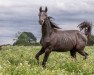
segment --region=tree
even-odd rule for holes
[[[16,42],[15,41],[13,45],[24,45],[25,46],[30,45],[37,42],[35,41],[37,40],[35,36],[30,32],[23,32],[21,33],[17,36],[15,37],[17,37]]]
[[[93,46],[94,44],[94,35],[92,35],[89,37],[88,44],[89,45]]]

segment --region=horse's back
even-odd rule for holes
[[[74,37],[78,37],[78,38],[83,40],[85,42],[87,42],[87,38],[86,35],[78,30],[63,30],[65,31],[60,30],[56,30],[58,35],[58,33],[64,36],[65,34],[67,37],[71,37],[71,39]],[[76,39],[77,39],[77,38],[76,38]]]

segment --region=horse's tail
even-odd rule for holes
[[[84,28],[84,34],[87,36],[88,40],[91,35],[92,27],[93,26],[92,23],[85,21],[83,22],[76,27],[79,27],[81,32]]]
[[[91,35],[92,27],[90,24],[85,31],[85,35],[87,36],[88,39]]]

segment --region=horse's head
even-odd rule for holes
[[[45,7],[45,10],[42,10],[42,7],[40,7],[39,12],[39,21],[40,25],[43,25],[45,21],[45,20],[47,17],[47,7]]]

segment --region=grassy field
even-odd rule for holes
[[[70,57],[70,53],[68,52],[62,52],[58,53],[56,52],[52,52],[50,55],[46,66],[48,67],[45,69],[42,68],[42,66],[37,64],[35,57],[36,51],[37,53],[39,49],[40,50],[41,47],[37,46],[26,46],[28,47],[22,46],[6,46],[5,48],[4,46],[0,52],[0,75],[94,75],[94,46],[86,47],[86,51],[89,55],[87,60],[83,60],[83,57],[81,55],[77,53],[77,61],[76,61]],[[40,65],[43,58],[43,56],[44,55],[40,56]]]

